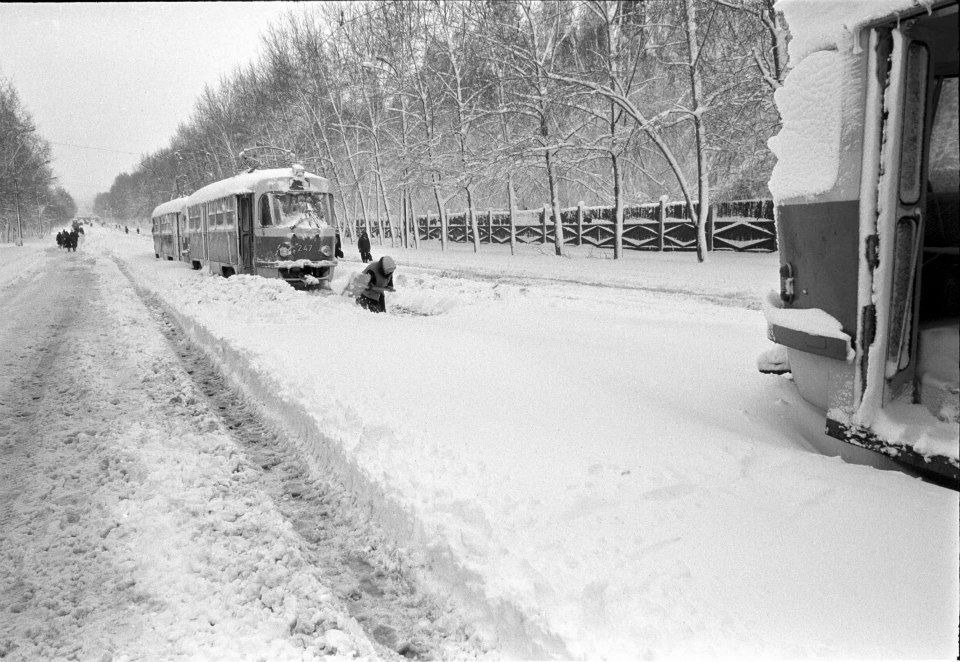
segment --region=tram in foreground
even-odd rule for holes
[[[336,236],[333,201],[329,180],[307,172],[299,165],[288,168],[252,169],[201,188],[184,200],[183,226],[175,226],[183,248],[181,259],[196,269],[207,268],[220,275],[247,274],[281,278],[299,289],[329,288],[337,262],[335,255]],[[169,215],[180,201],[170,201],[154,210],[155,221]],[[161,244],[170,232],[168,224],[161,223]]]
[[[882,453],[946,486],[959,489],[960,380],[958,374],[958,321],[960,314],[960,168],[958,164],[958,1],[902,0],[898,9],[891,3],[852,2],[843,6],[833,42],[823,37],[825,31],[814,0],[788,0],[781,5],[790,28],[792,68],[776,98],[783,117],[782,131],[769,142],[778,159],[769,185],[776,201],[780,264],[780,299],[767,309],[768,335],[782,350],[758,361],[763,372],[790,372],[803,398],[825,412],[826,433],[846,442]]]

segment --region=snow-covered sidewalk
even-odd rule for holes
[[[613,261],[611,251],[588,246],[565,246],[565,256],[556,258],[553,245],[518,244],[515,255],[510,255],[509,246],[482,244],[477,254],[471,244],[449,243],[445,251],[441,251],[437,241],[422,242],[422,249],[405,249],[386,241],[381,245],[374,240],[371,251],[375,259],[388,254],[407,267],[456,278],[469,278],[547,287],[585,285],[677,295],[727,305],[759,309],[767,292],[778,288],[778,258],[776,253],[740,253],[720,251],[708,254],[709,264],[700,267],[693,252],[671,252],[625,251],[623,260]],[[354,265],[359,264],[356,244],[345,242],[343,246],[346,261]]]
[[[316,468],[333,467],[399,540],[431,562],[435,578],[475,608],[494,644],[516,655],[628,659],[669,656],[792,656],[944,657],[956,655],[958,602],[958,505],[955,493],[891,472],[853,465],[811,451],[811,436],[821,434],[822,419],[799,399],[790,381],[758,375],[753,359],[769,345],[756,303],[775,279],[775,259],[765,256],[715,256],[710,265],[697,265],[692,256],[643,254],[652,288],[612,287],[609,268],[567,260],[570,278],[555,281],[556,259],[537,257],[507,275],[499,265],[449,272],[436,258],[401,255],[393,315],[369,315],[344,298],[296,292],[281,282],[242,276],[226,280],[153,259],[148,240],[98,230],[90,249],[117,255],[137,282],[166,302],[194,337],[293,431]],[[761,285],[750,258],[772,270]]]
[[[346,581],[341,575],[327,576],[315,565],[310,545],[281,512],[263,486],[263,473],[278,461],[262,468],[238,447],[220,415],[212,411],[127,280],[111,260],[81,252],[70,254],[28,248],[17,250],[18,262],[44,266],[27,278],[10,276],[0,287],[0,543],[0,658],[16,660],[53,659],[252,659],[383,658],[389,652],[371,641],[340,599],[333,581]],[[307,479],[300,491],[316,492],[315,479]]]

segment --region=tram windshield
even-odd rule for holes
[[[272,194],[274,202],[274,213],[273,226],[295,229],[324,229],[329,227],[328,217],[327,194],[307,192],[291,192],[289,193],[276,193]]]

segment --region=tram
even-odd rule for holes
[[[781,4],[792,34],[791,70],[776,98],[783,118],[782,131],[769,142],[778,159],[769,184],[775,199],[780,257],[780,293],[766,311],[769,337],[783,350],[779,361],[759,361],[762,372],[790,372],[803,398],[823,411],[828,435],[883,454],[947,486],[959,489],[960,384],[958,378],[958,321],[960,314],[960,171],[958,164],[958,0],[904,0],[899,3],[842,2],[825,16],[816,0],[790,0]],[[824,38],[830,18],[838,19],[834,39]]]
[[[337,263],[335,252],[336,237],[333,201],[329,180],[307,172],[299,165],[286,168],[252,169],[201,188],[184,200],[185,213],[179,236],[184,247],[182,259],[196,269],[208,268],[212,272],[228,277],[239,273],[281,278],[298,289],[328,289]],[[164,204],[173,206],[178,200]],[[162,205],[157,209],[169,209]]]
[[[151,212],[151,227],[156,259],[165,258],[169,260],[182,260],[187,248],[183,231],[185,226],[186,212],[186,196],[160,204]]]

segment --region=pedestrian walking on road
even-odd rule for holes
[[[129,234],[129,230],[128,226],[124,226],[125,234]]]
[[[339,229],[336,232],[335,257],[339,258],[343,258],[344,254],[342,248],[342,244]]]
[[[358,249],[359,249],[362,262],[367,263],[373,260],[370,252],[371,246],[369,237],[367,235],[366,231],[362,231],[358,241]]]

